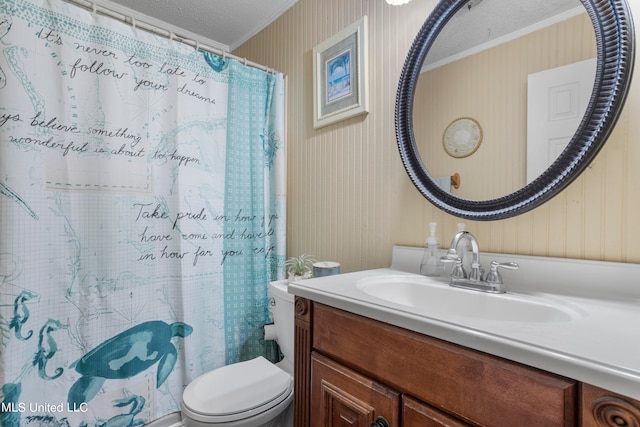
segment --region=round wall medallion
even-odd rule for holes
[[[478,149],[482,141],[482,130],[478,122],[472,118],[465,117],[454,120],[446,129],[443,136],[443,146],[446,152],[451,156],[457,158],[462,158],[470,156]]]

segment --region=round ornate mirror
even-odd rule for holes
[[[591,163],[606,141],[612,130],[625,101],[634,65],[634,41],[633,26],[628,6],[624,0],[580,0],[592,27],[597,54],[593,87],[584,115],[578,121],[577,129],[557,156],[546,169],[527,183],[492,198],[460,197],[442,189],[435,178],[443,173],[437,172],[432,176],[431,170],[437,170],[437,165],[447,161],[458,162],[456,167],[462,167],[473,158],[485,155],[495,137],[491,131],[484,132],[482,144],[469,150],[471,157],[445,154],[442,137],[420,142],[422,149],[417,145],[414,124],[426,123],[425,116],[414,117],[416,90],[428,53],[430,58],[439,48],[439,37],[448,40],[453,37],[449,23],[456,16],[482,8],[497,0],[441,0],[423,25],[412,45],[404,65],[399,84],[396,100],[396,132],[399,151],[408,175],[421,194],[437,207],[458,217],[476,220],[492,220],[508,218],[528,211],[551,199],[569,184]],[[449,127],[447,137],[464,148],[471,139],[471,134],[463,134],[466,128],[456,129],[453,136]],[[487,171],[503,166],[504,159],[497,159],[492,156],[483,163]],[[424,150],[425,143],[440,150],[445,159],[433,157],[434,150]],[[451,117],[442,122],[444,128],[457,121],[458,117]],[[444,129],[436,129],[433,134],[442,134]],[[482,177],[474,177],[473,181],[482,181]],[[450,74],[444,77],[450,80],[454,77]],[[447,141],[451,152],[451,141]],[[479,80],[478,85],[487,83]],[[483,121],[478,119],[480,127]],[[498,95],[500,102],[504,99]]]

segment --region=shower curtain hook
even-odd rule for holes
[[[131,21],[131,25],[134,30],[136,29],[136,21],[135,17],[130,17]]]
[[[173,41],[174,37],[174,35],[173,31],[170,31],[170,38],[169,36],[170,41]]]
[[[224,62],[226,59],[226,51],[223,50],[222,53],[222,58]]]
[[[244,59],[244,65],[246,68],[247,64],[247,58],[246,57],[242,59]]]
[[[197,53],[200,49],[200,45],[198,40],[195,41],[195,47]]]
[[[94,0],[92,3],[92,13],[94,16],[94,18],[97,12],[97,4]]]

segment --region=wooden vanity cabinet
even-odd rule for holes
[[[297,297],[295,305],[295,427],[346,426],[370,426],[381,415],[392,427],[401,426],[576,426],[578,421],[578,385],[575,381],[463,347]]]
[[[295,305],[295,377],[294,426],[299,427],[385,426],[377,421],[383,418],[390,427],[464,427],[469,426],[542,427],[565,426],[604,427],[640,426],[640,401],[629,398],[594,386],[563,377],[337,309],[296,296]]]

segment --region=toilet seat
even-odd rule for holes
[[[277,407],[279,404],[292,397],[293,381],[291,376],[261,356],[254,359],[225,366],[206,373],[198,377],[187,386],[183,394],[182,405],[183,414],[196,421],[213,424],[237,421],[257,416]]]

